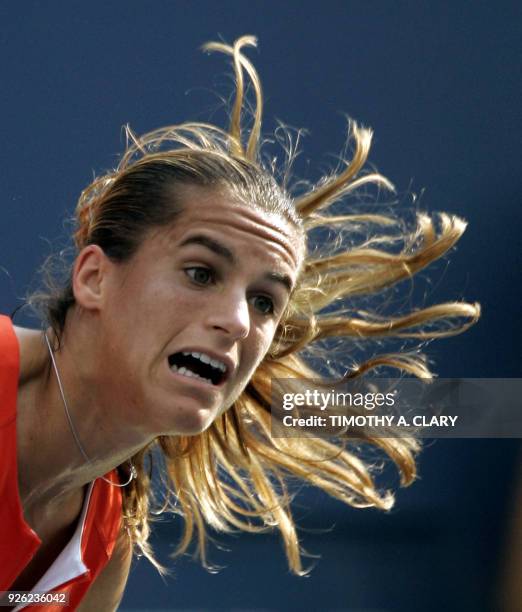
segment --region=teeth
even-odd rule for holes
[[[223,362],[213,359],[209,356],[203,353],[197,352],[188,352],[184,351],[181,353],[185,356],[191,356],[198,359],[204,363],[209,364],[213,367],[220,370],[222,373],[226,372],[226,366]]]
[[[178,367],[174,365],[171,367],[171,371],[172,371],[190,378],[190,377],[199,379],[204,381],[210,384],[213,382],[209,379],[202,377],[196,373],[184,367],[178,368]]]
[[[223,364],[217,360],[211,359],[210,364],[213,367],[222,371]]]

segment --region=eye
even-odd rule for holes
[[[199,285],[207,285],[214,280],[214,274],[212,270],[206,267],[200,266],[196,266],[188,268],[184,270],[188,277],[195,283]]]
[[[269,315],[274,313],[274,303],[272,299],[268,296],[264,295],[256,295],[251,298],[251,303],[261,314],[265,315]]]

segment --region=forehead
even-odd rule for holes
[[[239,250],[238,255],[254,254],[265,259],[281,260],[293,269],[298,270],[303,256],[303,242],[301,230],[277,213],[272,213],[244,203],[226,192],[198,187],[185,187],[181,192],[181,198],[176,198],[181,205],[182,211],[165,234],[171,248],[175,248],[189,236],[200,233],[218,238]]]

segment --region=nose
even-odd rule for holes
[[[250,314],[249,305],[245,295],[237,295],[233,296],[229,293],[223,295],[219,303],[209,304],[210,308],[210,312],[208,320],[209,325],[214,329],[224,331],[232,340],[237,340],[246,338],[250,331]]]

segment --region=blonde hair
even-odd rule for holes
[[[263,96],[257,71],[241,50],[257,43],[254,37],[242,36],[232,46],[211,42],[203,48],[229,55],[233,61],[236,89],[228,131],[202,122],[167,127],[138,137],[127,126],[128,146],[116,170],[98,178],[84,190],[78,202],[75,240],[78,250],[90,243],[100,244],[112,258],[129,258],[138,248],[146,227],[174,222],[182,204],[164,201],[165,181],[231,190],[247,204],[278,212],[309,238],[317,228],[322,228],[323,245],[308,250],[297,284],[269,351],[239,399],[204,432],[196,436],[162,436],[132,458],[140,476],[124,490],[124,518],[133,544],[163,572],[148,543],[152,496],[151,465],[158,460],[165,494],[160,511],[171,511],[184,517],[184,532],[176,552],[185,553],[195,536],[200,559],[206,566],[206,526],[225,533],[237,529],[256,533],[277,527],[281,533],[290,567],[295,573],[304,574],[300,546],[290,508],[289,476],[311,484],[351,506],[389,509],[393,503],[393,493],[379,490],[372,474],[372,466],[362,459],[355,441],[308,438],[275,438],[271,436],[270,383],[275,378],[316,378],[320,375],[310,364],[316,347],[332,338],[351,339],[359,344],[375,338],[413,338],[421,341],[458,334],[477,321],[480,313],[478,304],[452,302],[422,308],[400,316],[388,317],[350,307],[355,297],[372,296],[409,278],[452,249],[467,225],[460,218],[442,213],[435,219],[418,212],[415,229],[409,231],[395,215],[363,213],[337,214],[335,205],[371,184],[391,191],[392,184],[378,172],[364,172],[373,132],[350,122],[350,140],[354,151],[344,170],[323,179],[296,198],[274,178],[275,166],[263,161],[261,134]],[[359,441],[382,450],[397,465],[403,486],[412,482],[416,476],[415,455],[420,445],[412,438],[368,438]],[[431,377],[425,359],[416,352],[378,355],[352,367],[344,378],[357,376],[377,367],[390,367],[420,377]],[[60,337],[68,308],[75,303],[70,284],[58,294],[46,295],[47,317]],[[255,99],[250,129],[245,136],[245,75],[250,79]],[[367,238],[359,245],[346,246],[341,238],[362,228],[367,228]]]

